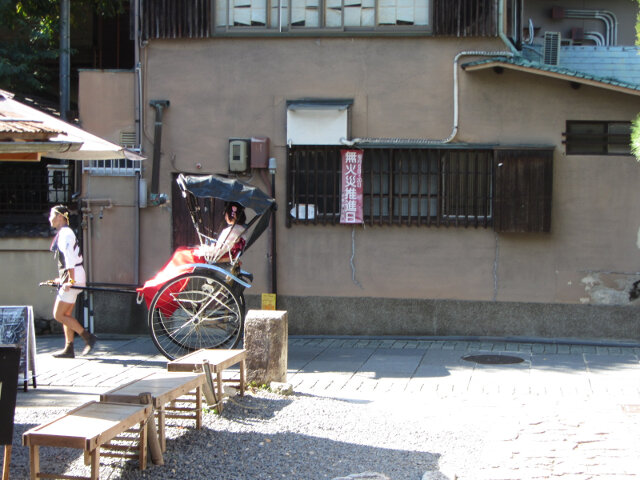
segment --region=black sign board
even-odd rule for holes
[[[33,322],[33,310],[31,306],[0,306],[0,344],[11,345],[15,345],[19,347],[21,352],[18,373],[22,378],[24,385],[24,390],[27,391],[28,377],[29,371],[32,371],[32,382],[35,389],[35,334]]]
[[[13,436],[14,418],[18,380],[18,376],[21,354],[21,348],[15,345],[0,345],[0,445],[11,445]]]

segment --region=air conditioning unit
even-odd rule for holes
[[[561,42],[561,36],[560,32],[545,32],[544,35],[543,58],[543,63],[549,65],[558,65],[559,61],[560,48]]]
[[[70,198],[70,165],[48,165],[48,202],[51,204],[61,204],[68,203]]]

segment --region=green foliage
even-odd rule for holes
[[[636,160],[640,161],[640,115],[639,113],[632,122],[631,129],[631,150],[632,154],[636,157]]]
[[[15,92],[38,94],[57,88],[59,44],[60,0],[0,0],[0,88]],[[70,22],[73,26],[77,20],[93,13],[99,16],[111,17],[124,12],[125,0],[70,0]]]
[[[0,0],[0,88],[12,91],[29,91],[35,93],[42,91],[54,73],[51,67],[57,57],[56,43],[52,41],[57,30],[52,16],[43,14],[47,11],[44,0],[29,2]]]

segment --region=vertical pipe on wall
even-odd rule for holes
[[[134,117],[135,125],[136,143],[139,153],[142,153],[142,144],[143,112],[142,105],[143,101],[142,94],[142,69],[140,60],[141,38],[140,23],[141,7],[140,0],[133,1],[134,11],[134,26],[133,26],[135,72],[134,81]],[[136,173],[135,186],[136,197],[135,201],[134,224],[134,285],[140,284],[140,223],[141,193],[141,171]]]
[[[70,0],[61,0],[60,5],[60,40],[59,79],[60,115],[62,120],[68,120],[68,115],[70,108],[70,25]]]
[[[277,262],[276,233],[276,211],[272,209],[271,214],[271,287],[272,293],[277,294]],[[275,199],[275,159],[269,159],[274,161],[274,168],[270,164],[271,182],[271,197]]]
[[[140,187],[141,179],[140,172],[136,172],[135,179],[134,226],[134,278],[133,282],[135,285],[139,285],[140,273],[140,205],[140,193],[141,189]]]

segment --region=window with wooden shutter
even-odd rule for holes
[[[551,206],[553,162],[553,149],[544,149],[496,150],[495,161],[495,172],[494,223],[494,230],[501,233],[514,232],[550,232],[551,226]]]
[[[176,181],[177,174],[173,174],[173,180],[171,184],[172,212],[172,241],[174,250],[179,247],[199,245],[199,240],[185,199]],[[192,200],[196,201],[202,213],[202,223],[200,226],[200,231],[210,237],[216,237],[218,232],[227,225],[224,219],[224,202],[211,198],[198,198],[192,197]]]

